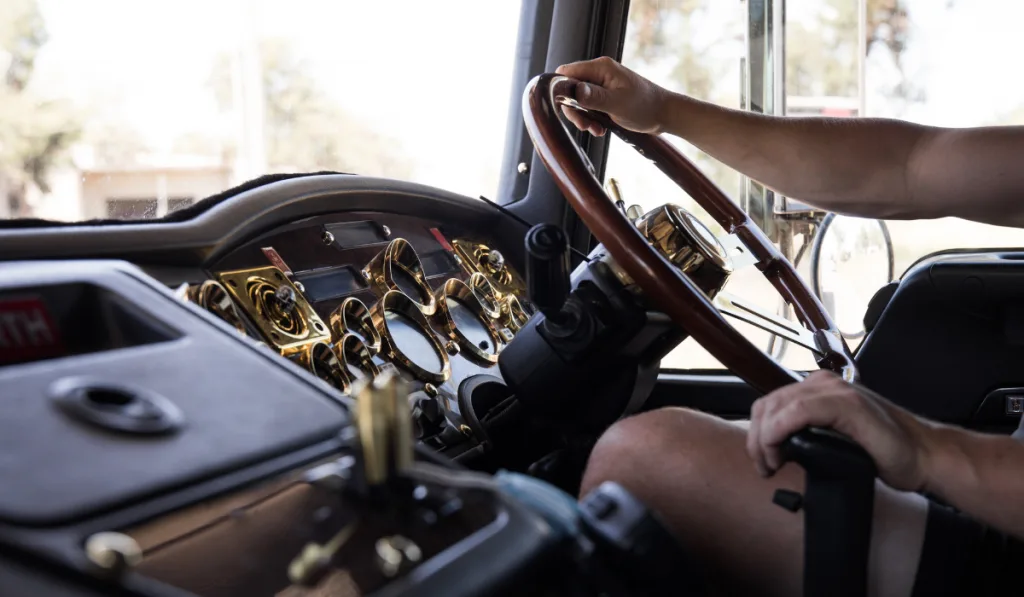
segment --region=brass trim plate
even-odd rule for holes
[[[379,353],[381,346],[381,336],[374,325],[367,306],[359,299],[355,297],[348,297],[332,312],[329,319],[331,331],[339,343],[346,335],[354,334],[360,337],[365,348],[372,354]]]
[[[421,381],[440,384],[448,380],[451,374],[451,365],[445,349],[439,342],[429,323],[416,302],[400,291],[391,289],[370,309],[371,317],[382,339],[381,348],[381,356],[410,372]],[[389,311],[405,316],[415,325],[419,332],[428,339],[436,355],[442,364],[441,371],[430,371],[419,366],[398,347],[388,327],[386,315]]]
[[[217,277],[238,305],[245,311],[269,344],[284,356],[293,356],[301,353],[316,342],[330,342],[330,332],[327,326],[304,297],[279,268],[269,266],[260,268],[217,273]],[[272,294],[282,287],[288,287],[293,291],[294,307],[287,313],[280,310],[272,300]]]
[[[466,283],[456,278],[450,278],[434,293],[438,307],[435,313],[435,319],[447,335],[460,346],[460,352],[481,364],[488,366],[497,363],[500,344],[499,338],[495,329],[493,319],[488,314],[486,307],[482,304],[477,295]],[[486,351],[469,339],[457,325],[448,305],[448,297],[459,302],[469,309],[484,327],[494,348],[494,352]]]
[[[401,270],[413,278],[422,297],[407,297],[423,315],[429,316],[433,314],[436,308],[436,302],[431,289],[425,278],[421,262],[417,254],[411,244],[403,238],[395,238],[363,268],[363,274],[376,294],[382,297],[391,291],[402,292],[401,288],[395,283],[394,274],[396,270]],[[421,298],[422,302],[416,299]]]

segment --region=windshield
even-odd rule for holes
[[[520,3],[512,1],[422,0],[145,0],[0,0],[0,218],[35,217],[68,221],[98,218],[143,219],[159,217],[265,173],[333,171],[388,177],[423,183],[472,196],[493,196],[497,188],[509,98]]]

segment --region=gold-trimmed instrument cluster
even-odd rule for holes
[[[304,295],[304,288],[278,267],[273,266],[216,273],[216,279],[182,289],[183,297],[214,313],[244,334],[257,335],[270,348],[302,365],[318,378],[348,394],[360,379],[376,377],[389,363],[408,373],[412,378],[437,387],[452,379],[452,360],[459,355],[478,369],[494,367],[501,350],[531,318],[519,300],[523,281],[504,262],[499,253],[477,243],[455,241],[453,249],[466,274],[465,278],[453,277],[440,282],[429,283],[418,254],[407,240],[395,237],[359,271],[370,289],[359,297],[350,294],[323,320]],[[466,266],[471,258],[477,267]]]

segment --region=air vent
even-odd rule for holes
[[[272,267],[218,273],[219,279],[241,308],[246,311],[268,343],[284,355],[289,356],[301,353],[317,342],[330,342],[330,333],[326,324],[320,318],[309,303],[280,269]]]
[[[294,338],[301,338],[306,334],[307,326],[300,311],[297,307],[294,295],[294,290],[289,286],[276,286],[265,279],[253,276],[246,282],[246,292],[256,311],[257,315],[269,321],[281,334]]]

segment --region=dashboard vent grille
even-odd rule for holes
[[[307,327],[299,309],[295,308],[290,311],[283,310],[276,298],[278,287],[263,278],[253,276],[247,283],[246,291],[259,316],[264,318],[274,325],[281,333],[298,339],[305,335]]]
[[[239,270],[217,273],[217,277],[237,304],[250,318],[268,344],[285,356],[300,356],[315,342],[331,342],[330,331],[306,298],[281,270],[273,266],[244,270]]]

